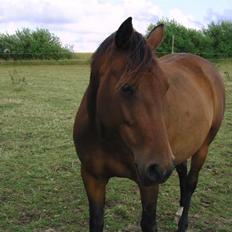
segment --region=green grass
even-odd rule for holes
[[[88,227],[88,206],[86,196],[80,176],[80,164],[76,156],[72,140],[72,129],[74,117],[88,81],[89,75],[89,65],[42,65],[22,66],[2,65],[0,69],[0,231],[31,231],[36,232],[45,231],[86,232]],[[227,106],[224,123],[216,139],[211,147],[209,155],[201,174],[197,190],[193,197],[190,213],[190,230],[196,232],[202,231],[207,232],[232,231],[232,121],[232,62],[216,63],[225,79],[227,94]],[[108,185],[105,218],[105,231],[111,232],[124,231],[136,231],[132,225],[138,225],[140,218],[140,203],[138,190],[135,184],[129,180],[113,178]],[[174,215],[178,207],[179,190],[177,177],[175,173],[166,183],[161,186],[158,204],[158,221],[159,231],[170,232],[175,230]],[[11,75],[15,75],[14,82]]]

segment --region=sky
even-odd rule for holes
[[[232,20],[232,0],[196,0],[192,1],[184,0],[93,0],[0,0],[0,33],[6,33],[13,34],[17,29],[28,28],[32,29],[45,28],[59,37],[63,45],[68,45],[72,47],[73,51],[80,52],[94,52],[100,44],[107,36],[116,31],[122,22],[130,16],[133,18],[133,25],[135,29],[141,33],[145,33],[149,24],[156,24],[158,20],[164,18],[173,19],[187,27],[191,28],[200,29],[207,26],[211,21]]]

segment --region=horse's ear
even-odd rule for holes
[[[130,17],[124,21],[121,25],[117,31],[115,35],[115,43],[118,49],[124,49],[128,48],[131,36],[132,36],[133,32],[132,17]]]
[[[151,49],[155,49],[160,45],[163,40],[164,36],[164,24],[160,24],[154,28],[153,29],[149,34],[147,37],[147,42],[149,46]]]

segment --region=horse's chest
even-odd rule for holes
[[[97,176],[111,177],[115,176],[120,177],[134,178],[136,176],[135,169],[133,165],[133,162],[131,157],[122,153],[114,152],[106,150],[101,147],[95,147],[95,149],[92,149],[85,153],[83,157],[82,164],[84,164],[87,169],[93,174]]]

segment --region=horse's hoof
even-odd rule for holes
[[[188,224],[189,223],[179,223],[178,229],[177,232],[187,232]]]
[[[152,227],[148,226],[144,227],[146,226],[142,226],[141,228],[143,232],[158,232],[158,230],[157,225],[156,225]]]

